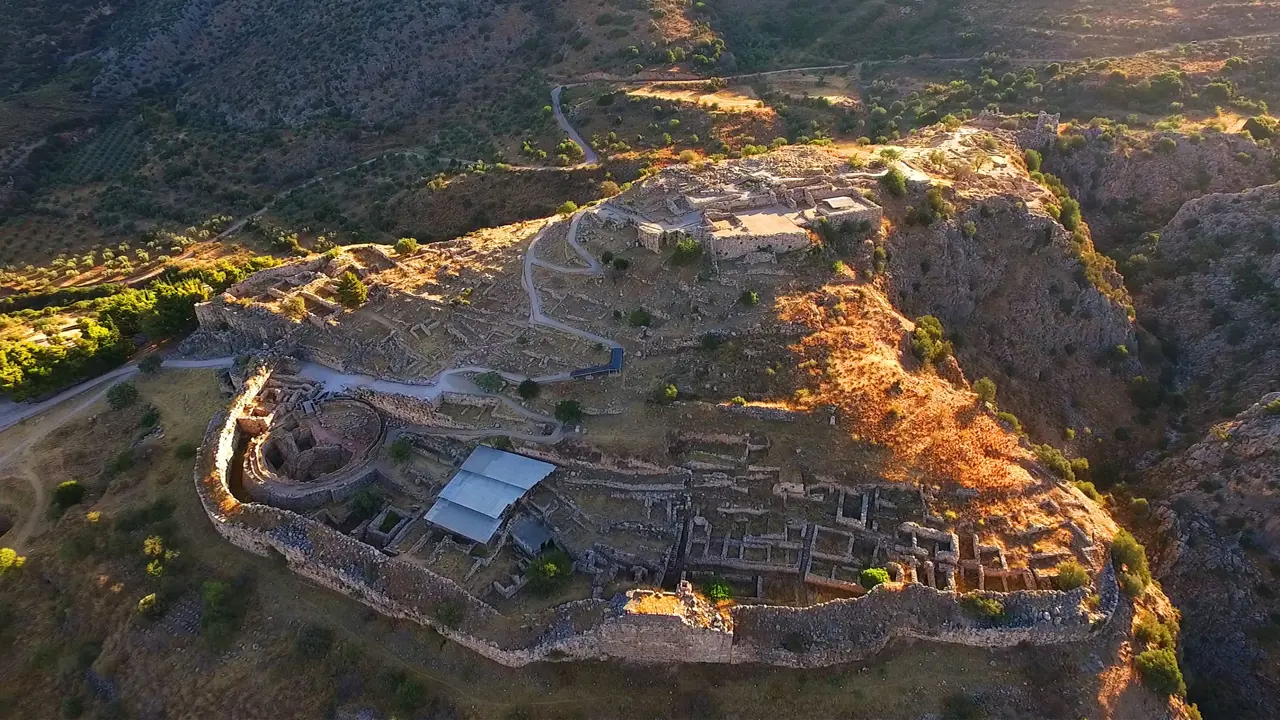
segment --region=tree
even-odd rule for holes
[[[64,510],[81,502],[84,497],[86,490],[82,484],[74,480],[61,482],[55,489],[54,494],[54,504],[60,509]]]
[[[1135,658],[1135,662],[1147,685],[1157,692],[1166,695],[1186,696],[1186,685],[1174,651],[1168,648],[1157,648],[1143,651]]]
[[[1057,566],[1058,573],[1054,583],[1059,590],[1067,591],[1086,586],[1089,582],[1089,575],[1087,569],[1076,560],[1066,560]]]
[[[897,167],[889,169],[880,179],[880,182],[893,197],[903,197],[907,191],[905,175]]]
[[[198,325],[193,306],[209,300],[212,290],[207,284],[195,278],[189,278],[176,283],[162,282],[153,283],[150,288],[154,296],[154,303],[151,314],[143,319],[143,329],[147,335],[155,339],[177,336],[194,330]]]
[[[417,239],[410,237],[405,237],[398,240],[394,245],[395,250],[398,255],[410,255],[414,253],[418,250],[419,246]]]
[[[495,393],[501,390],[505,383],[501,375],[495,371],[489,371],[478,376],[475,380],[475,384],[482,390],[488,393]]]
[[[1040,171],[1042,164],[1042,157],[1040,153],[1033,149],[1028,149],[1024,151],[1024,158],[1026,166],[1029,172],[1036,172]]]
[[[611,265],[614,271],[620,273],[626,271],[630,266],[630,262],[627,258],[621,257],[616,257],[612,259]]]
[[[862,570],[859,576],[859,583],[868,591],[877,585],[890,581],[890,577],[887,571],[883,568],[874,567]]]
[[[106,397],[109,407],[113,410],[120,410],[133,404],[139,399],[139,393],[136,387],[130,382],[125,381],[114,384],[107,392]]]
[[[1074,231],[1080,226],[1081,220],[1081,212],[1079,203],[1072,198],[1068,197],[1063,199],[1059,216],[1059,220],[1063,227],[1069,231]]]
[[[388,447],[388,454],[391,460],[397,464],[404,464],[410,459],[412,451],[412,444],[408,437],[401,435],[394,440]]]
[[[923,363],[932,363],[940,361],[952,353],[953,347],[951,342],[944,340],[944,332],[942,324],[935,316],[927,315],[916,319],[916,328],[913,332],[911,343],[912,353]]]
[[[367,287],[354,272],[347,271],[340,280],[338,286],[338,296],[342,305],[348,308],[358,308],[366,302],[368,293]]]
[[[675,246],[675,251],[673,255],[673,263],[682,265],[691,263],[702,255],[702,248],[701,244],[691,237],[686,235],[679,240]]]
[[[539,396],[541,389],[539,384],[531,378],[527,378],[519,384],[517,389],[520,397],[526,400],[533,400]]]
[[[973,388],[978,397],[981,402],[990,404],[995,402],[997,394],[997,388],[995,382],[988,377],[983,377],[974,384]]]
[[[1121,588],[1132,597],[1141,596],[1151,581],[1151,575],[1144,547],[1126,530],[1120,530],[1112,541],[1111,556],[1118,565],[1118,578]]]
[[[139,370],[145,374],[153,374],[159,370],[163,363],[163,357],[157,354],[151,354],[139,361],[138,366]]]
[[[545,553],[535,560],[530,568],[528,587],[536,594],[543,596],[551,595],[562,589],[569,582],[573,569],[572,559],[563,550],[555,549]]]
[[[584,416],[580,402],[576,400],[562,400],[556,403],[554,411],[554,417],[560,422],[571,425],[578,424],[583,420]]]

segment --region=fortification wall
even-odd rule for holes
[[[195,466],[195,481],[202,504],[218,532],[231,543],[257,555],[282,557],[292,570],[322,586],[340,592],[388,616],[420,623],[502,665],[518,666],[537,661],[607,659],[638,663],[713,662],[811,667],[851,661],[875,654],[897,635],[979,646],[1002,647],[1024,642],[1047,644],[1081,640],[1109,620],[1120,599],[1110,564],[1098,578],[1102,615],[1084,613],[1085,588],[1069,592],[1033,591],[988,595],[999,598],[1007,612],[997,627],[977,621],[963,614],[955,595],[917,584],[880,586],[862,598],[834,601],[807,608],[744,606],[733,608],[730,622],[696,624],[677,614],[638,614],[626,611],[627,599],[574,601],[534,616],[508,619],[452,581],[418,565],[392,558],[329,527],[284,509],[237,500],[227,485],[238,445],[246,440],[236,419],[248,411],[271,371],[265,365],[252,371],[227,412],[215,416],[208,427]],[[447,604],[459,610],[462,620],[455,628],[438,621],[439,608]]]

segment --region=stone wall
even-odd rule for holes
[[[881,586],[862,598],[835,601],[807,608],[735,606],[729,622],[702,609],[703,622],[687,610],[698,602],[687,593],[677,596],[684,611],[645,613],[629,610],[630,599],[656,595],[642,590],[611,600],[584,600],[566,603],[534,616],[508,619],[452,581],[419,565],[388,557],[370,546],[288,510],[237,500],[229,490],[228,479],[239,443],[245,442],[238,418],[251,412],[254,400],[269,378],[269,366],[253,369],[227,411],[212,418],[196,461],[195,482],[201,502],[218,532],[232,544],[261,556],[281,555],[292,570],[318,584],[344,594],[388,616],[420,623],[502,665],[518,666],[538,661],[608,659],[639,663],[709,662],[758,663],[798,667],[822,666],[871,656],[897,635],[982,646],[1061,643],[1082,639],[1109,619],[1120,598],[1110,564],[1098,578],[1101,612],[1084,613],[1085,587],[1071,592],[1033,591],[987,595],[1001,599],[1007,611],[999,626],[987,626],[964,615],[955,595],[916,584]],[[445,603],[462,611],[458,627],[446,626],[435,618]]]

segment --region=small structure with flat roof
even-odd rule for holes
[[[488,543],[501,526],[507,511],[531,488],[556,469],[552,464],[485,446],[480,446],[475,449],[439,495],[436,502],[427,512],[426,521],[452,533],[480,543]]]

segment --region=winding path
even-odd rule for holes
[[[593,166],[599,163],[599,157],[592,148],[568,121],[562,110],[561,101],[561,94],[567,86],[562,85],[552,88],[551,94],[553,113],[557,123],[573,142],[577,144],[583,152],[584,158],[582,165]]]

